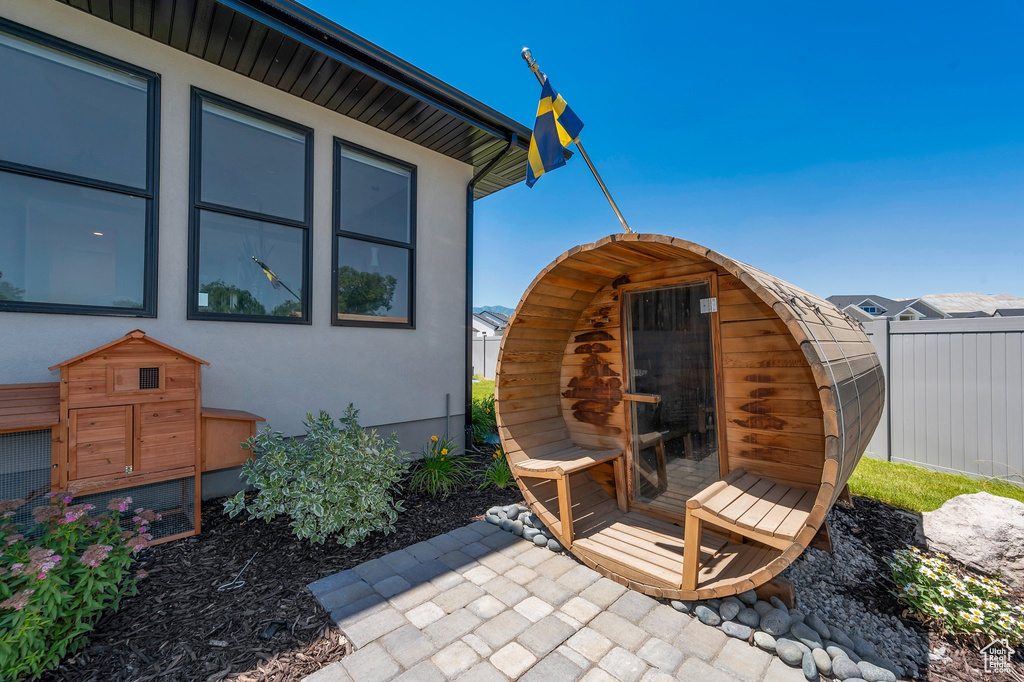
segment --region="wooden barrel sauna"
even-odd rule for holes
[[[496,416],[504,452],[529,506],[566,549],[607,577],[656,597],[691,599],[722,597],[764,585],[794,561],[822,528],[826,514],[839,497],[881,418],[885,380],[877,357],[861,326],[828,302],[764,272],[686,240],[650,234],[618,234],[567,251],[543,270],[526,290],[502,338],[496,378]]]

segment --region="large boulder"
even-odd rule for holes
[[[947,501],[936,511],[923,513],[923,530],[929,550],[941,552],[963,563],[987,574],[1001,573],[1003,582],[1013,589],[1024,589],[1024,502],[980,492],[955,497]]]

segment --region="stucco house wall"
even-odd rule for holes
[[[461,439],[463,423],[466,191],[472,167],[55,2],[39,0],[0,0],[0,16],[160,74],[158,317],[148,318],[0,312],[0,383],[57,381],[47,367],[140,328],[151,336],[211,362],[203,371],[203,404],[245,410],[267,417],[270,427],[290,435],[300,433],[304,413],[324,409],[339,415],[350,401],[359,407],[362,424],[398,431],[404,448],[414,450],[431,434],[446,431],[446,394],[450,394],[450,432]],[[194,86],[314,129],[311,325],[296,325],[186,320],[188,260],[190,88]],[[417,166],[416,330],[331,326],[332,210],[332,143],[336,136]],[[204,477],[204,498],[237,484],[236,470]]]

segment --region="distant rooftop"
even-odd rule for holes
[[[986,294],[970,292],[966,293],[931,294],[920,297],[927,303],[948,313],[963,312],[984,311],[990,314],[999,309],[1019,309],[1024,308],[1024,298],[1008,294]]]

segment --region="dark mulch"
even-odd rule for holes
[[[984,662],[979,652],[988,642],[972,641],[931,630],[918,621],[910,618],[905,606],[893,596],[891,583],[880,580],[858,585],[855,598],[870,608],[899,617],[907,626],[928,634],[931,650],[943,648],[952,662],[933,665],[929,670],[927,679],[942,682],[975,682],[982,679],[986,682],[1024,682],[1024,647],[1019,647],[1012,661],[1014,669],[1005,673],[984,673]],[[880,571],[887,570],[883,560],[893,551],[912,544],[924,549],[917,536],[917,524],[910,515],[882,502],[857,496],[854,509],[839,508],[839,513],[850,513],[858,521],[855,530],[868,547],[874,549]]]
[[[119,611],[100,620],[86,648],[45,676],[43,680],[103,681],[211,681],[220,679],[294,681],[345,655],[345,643],[306,587],[309,582],[462,526],[478,518],[488,507],[523,501],[515,486],[504,490],[463,489],[444,500],[406,491],[403,496],[407,511],[398,518],[397,531],[390,535],[374,534],[351,549],[335,544],[316,545],[295,538],[284,518],[268,523],[257,520],[228,519],[222,512],[222,500],[205,501],[203,508],[203,533],[198,536],[157,546],[144,553],[139,566],[150,574],[139,585],[139,594],[124,601]],[[251,556],[253,560],[240,577],[246,583],[239,589],[223,591],[217,587],[233,580]],[[269,628],[278,630],[268,640],[261,637]]]

